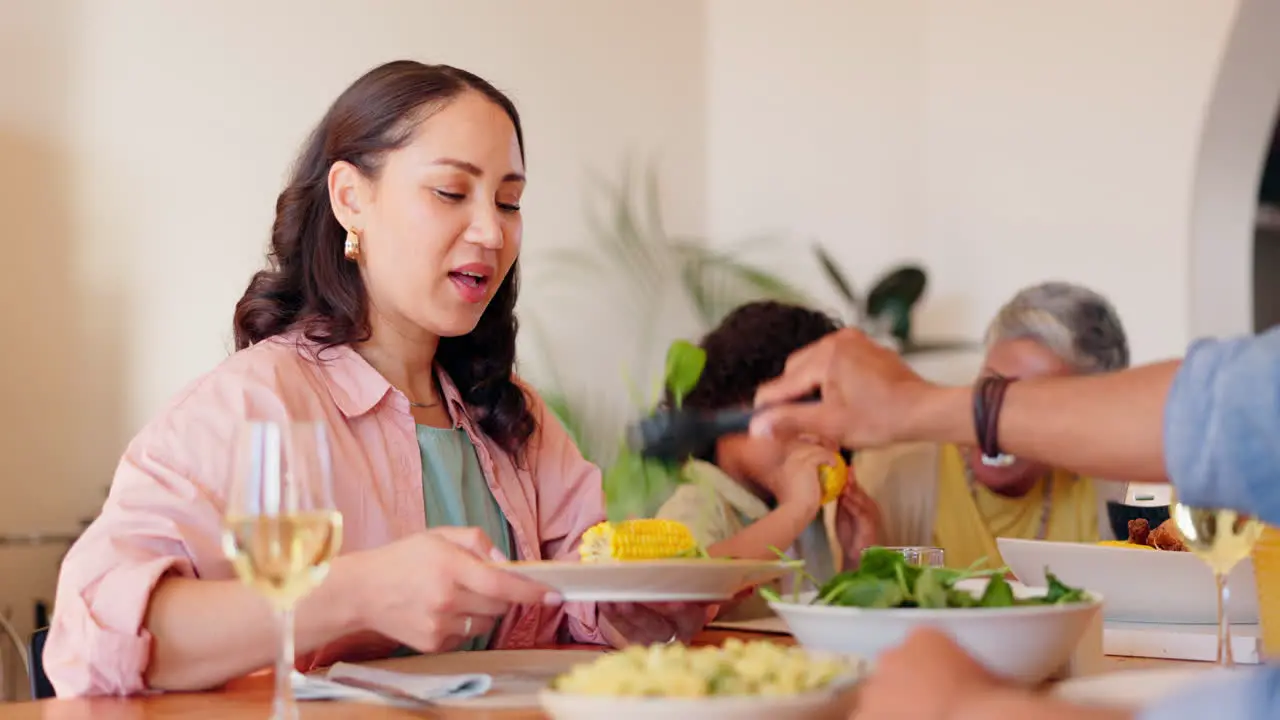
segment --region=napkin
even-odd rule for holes
[[[291,683],[297,700],[351,700],[391,704],[411,704],[406,700],[385,696],[373,691],[341,684],[334,681],[347,678],[393,688],[426,702],[466,699],[483,695],[492,687],[492,677],[486,674],[440,675],[422,675],[396,672],[340,662],[332,666],[324,676],[305,675],[295,672]]]

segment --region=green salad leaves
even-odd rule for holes
[[[642,456],[622,442],[614,463],[602,474],[607,518],[611,523],[637,517],[649,517],[666,498],[681,484],[688,482],[680,465]],[[676,408],[681,407],[683,400],[696,386],[706,365],[706,354],[704,350],[686,340],[676,340],[671,344],[666,355],[663,385],[673,399]]]
[[[1089,597],[1084,590],[1067,586],[1046,569],[1047,591],[1042,597],[1017,598],[1005,576],[1007,568],[991,570],[960,570],[908,564],[902,553],[887,548],[875,547],[864,552],[859,568],[838,574],[821,586],[813,604],[847,607],[876,608],[965,608],[980,607],[993,608],[1055,604],[1087,601]],[[982,595],[977,596],[955,587],[962,579],[988,577],[989,581]]]

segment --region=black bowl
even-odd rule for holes
[[[1148,521],[1149,527],[1153,530],[1161,524],[1170,518],[1170,511],[1168,506],[1136,506],[1108,500],[1107,508],[1110,525],[1117,539],[1123,541],[1128,538],[1128,522],[1133,519],[1144,518]]]

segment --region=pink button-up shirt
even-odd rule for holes
[[[45,670],[59,696],[142,692],[153,638],[142,626],[150,594],[166,574],[214,580],[236,577],[221,549],[221,520],[232,475],[233,435],[241,419],[319,419],[327,423],[330,434],[335,502],[344,517],[343,553],[378,547],[425,529],[421,458],[408,400],[349,346],[326,350],[316,363],[305,340],[290,334],[237,352],[187,388],[128,444],[102,512],[67,555],[61,569],[54,615],[44,654]],[[488,484],[509,524],[518,559],[570,559],[584,530],[605,518],[599,469],[584,459],[559,423],[531,391],[537,424],[524,470],[476,428],[449,378],[440,378],[452,419],[472,437]],[[594,604],[568,603],[559,607],[516,607],[498,624],[494,647],[521,648],[567,640],[605,645]],[[389,653],[396,645],[389,640],[375,648],[365,641],[346,639],[298,659],[301,669],[342,659]]]

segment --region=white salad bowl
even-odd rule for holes
[[[1100,612],[1102,597],[1088,592],[1089,600],[1051,605],[1033,605],[997,608],[949,608],[945,609],[841,607],[811,604],[815,593],[807,593],[791,602],[789,597],[769,604],[782,619],[798,642],[807,649],[856,655],[874,663],[881,653],[902,643],[913,630],[930,625],[953,637],[965,650],[992,672],[1011,681],[1030,685],[1042,682],[1067,665],[1087,628]],[[1009,583],[1017,597],[1043,596],[1048,589]],[[979,595],[987,581],[983,579],[959,582],[956,587]]]

